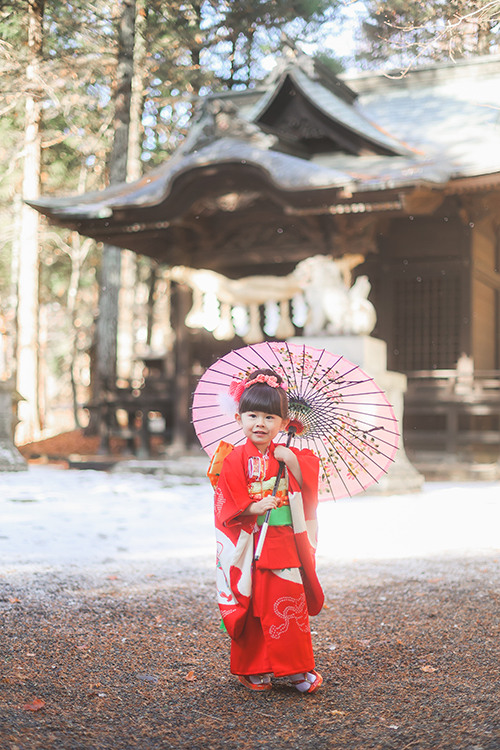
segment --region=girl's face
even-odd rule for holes
[[[285,426],[285,421],[279,416],[275,414],[268,414],[264,412],[256,411],[250,411],[240,414],[238,412],[235,416],[236,420],[242,429],[246,437],[264,454],[271,442]]]

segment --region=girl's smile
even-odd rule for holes
[[[264,412],[256,411],[252,411],[234,415],[236,420],[242,429],[246,437],[264,454],[271,442],[284,427],[286,421],[276,414],[268,414]]]

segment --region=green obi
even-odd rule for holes
[[[270,526],[279,526],[292,525],[292,519],[290,507],[289,505],[285,505],[272,509],[270,514],[269,523]],[[264,514],[257,517],[257,525],[262,526],[265,520],[265,514]]]

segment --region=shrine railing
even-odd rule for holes
[[[455,369],[451,370],[423,370],[407,372],[408,388],[405,399],[404,433],[406,447],[421,450],[444,450],[448,453],[455,453],[467,446],[496,446],[500,449],[500,370],[478,370],[467,372]]]

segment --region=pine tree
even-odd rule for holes
[[[227,88],[243,88],[262,76],[262,71],[258,66],[263,53],[273,52],[280,47],[280,32],[285,31],[292,40],[317,31],[325,19],[325,12],[333,8],[335,3],[318,0],[263,0],[257,3],[249,3],[244,0],[232,0],[232,2],[222,2],[217,4],[215,9],[217,14],[212,27],[211,42],[212,48],[225,62],[217,76]]]
[[[423,0],[417,3],[406,0],[371,0],[367,5],[369,13],[363,25],[365,48],[357,55],[357,59],[372,63],[386,62],[406,68],[417,60],[420,62],[446,60],[491,53],[498,51],[499,38],[500,2],[491,2],[487,0]]]
[[[143,161],[153,164],[162,163],[180,145],[187,132],[196,95],[230,88],[245,88],[253,86],[267,74],[261,63],[263,58],[280,49],[282,29],[293,39],[300,37],[319,42],[321,24],[338,4],[327,0],[263,0],[257,3],[249,3],[244,0],[215,0],[196,2],[150,0],[147,5],[146,44],[148,52],[143,62],[145,88]]]
[[[0,96],[0,301],[0,326],[11,325],[16,303],[12,290],[16,281],[17,253],[26,243],[19,241],[19,218],[12,206],[21,206],[24,159],[25,113],[31,97],[38,112],[36,139],[39,157],[38,188],[45,195],[75,194],[102,188],[111,181],[139,178],[143,165],[159,163],[172,153],[185,136],[196,96],[212,90],[253,86],[266,74],[260,60],[280,46],[280,31],[284,26],[290,38],[317,33],[326,8],[332,5],[324,0],[262,0],[254,4],[237,0],[170,0],[136,0],[134,71],[131,103],[126,94],[121,112],[130,119],[117,153],[124,155],[128,147],[133,152],[125,175],[123,158],[118,170],[108,170],[115,134],[115,84],[120,77],[118,18],[129,0],[71,0],[50,3],[42,0],[12,0],[0,3],[0,72],[3,81]],[[37,242],[42,266],[38,281],[43,328],[49,330],[45,348],[47,376],[64,381],[64,394],[82,392],[78,382],[83,346],[87,345],[92,331],[91,310],[97,306],[93,294],[98,253],[94,246],[84,261],[74,237],[64,230],[46,226],[42,220]],[[27,16],[36,8],[43,7],[42,42],[37,56],[35,80],[30,76]],[[31,283],[32,317],[36,328],[38,298]],[[49,315],[55,310],[62,335],[55,336]],[[46,388],[33,381],[33,403]],[[23,273],[23,294],[29,294]],[[36,350],[36,337],[27,347]],[[120,114],[117,122],[125,124]]]

